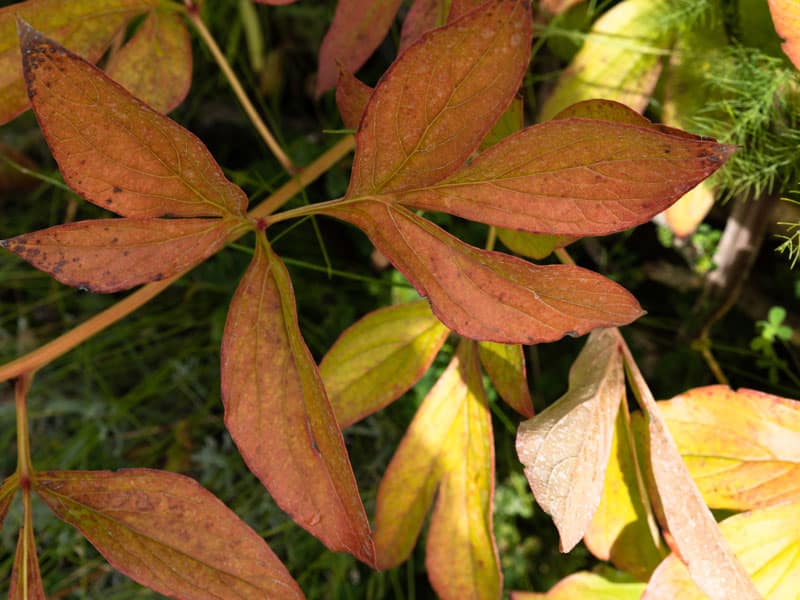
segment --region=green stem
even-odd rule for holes
[[[281,212],[269,217],[268,221],[270,225],[286,220],[324,213],[328,208],[336,208],[365,201],[369,197],[345,198],[343,197],[327,201],[312,204]]]
[[[17,379],[15,383],[16,422],[17,428],[17,471],[23,492],[30,487],[30,482],[33,472],[30,449],[27,407],[27,395],[32,378],[32,373],[27,372],[21,374]]]
[[[259,115],[243,88],[238,78],[233,71],[221,50],[202,20],[197,9],[189,1],[186,12],[187,16],[208,48],[227,80],[253,125],[276,158],[286,171],[292,174],[296,173],[297,169],[290,159],[284,152]]]

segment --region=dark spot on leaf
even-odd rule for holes
[[[110,198],[107,198],[103,201],[108,205],[109,205],[113,204],[113,200],[109,197]]]
[[[669,146],[665,146],[664,149],[665,154],[670,154],[671,152],[671,148]]]
[[[158,273],[154,275],[153,280],[154,281],[158,281],[162,280],[164,276],[163,273]]]
[[[110,240],[111,245],[112,244],[117,244],[119,240],[118,241],[118,237],[115,237]]]
[[[120,187],[116,186],[115,185],[112,189],[112,192],[116,194],[122,192],[122,190]]]
[[[51,272],[55,275],[61,273],[63,268],[67,263],[67,261],[63,259],[55,263]]]

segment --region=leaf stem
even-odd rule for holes
[[[30,452],[30,445],[27,410],[27,395],[33,376],[31,371],[20,374],[15,383],[16,424],[17,428],[17,472],[23,492],[29,491],[31,478],[33,470]]]
[[[297,173],[297,169],[290,159],[284,152],[259,115],[243,88],[238,78],[233,71],[210,32],[202,20],[196,7],[189,5],[186,11],[187,16],[208,48],[227,80],[253,125],[268,147],[285,170],[291,174]]]
[[[74,328],[26,355],[0,366],[0,381],[6,381],[27,372],[32,372],[51,362],[101,331],[135,311],[167,288],[191,269],[188,269],[182,273],[161,281],[147,284],[114,305],[90,318]],[[348,136],[341,140],[250,212],[249,217],[256,219],[271,214],[306,186],[323,174],[334,164],[349,153],[354,148],[354,137]],[[240,231],[229,240],[234,241],[246,233],[248,229]]]

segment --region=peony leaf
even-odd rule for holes
[[[354,73],[361,67],[386,36],[402,0],[338,0],[334,18],[324,38],[320,49],[316,91],[317,97],[335,85],[338,74],[337,63],[341,63],[346,70]]]
[[[336,89],[336,103],[344,124],[348,128],[354,129],[358,128],[360,122],[365,108],[372,93],[373,89],[360,81],[355,76],[340,65],[339,77]]]
[[[320,374],[340,427],[344,428],[388,405],[413,386],[427,370],[449,334],[449,330],[433,315],[426,301],[416,302],[388,307],[368,314],[343,333],[320,363]]]
[[[502,590],[502,578],[494,536],[492,519],[494,488],[494,445],[490,411],[484,393],[477,353],[477,343],[463,340],[457,351],[460,382],[453,396],[439,399],[451,402],[461,400],[459,411],[452,423],[430,423],[428,434],[440,424],[447,433],[447,440],[438,458],[438,464],[443,476],[432,515],[426,545],[426,568],[433,588],[443,600],[460,600],[466,598],[498,598]]]
[[[451,22],[480,7],[486,3],[486,0],[450,0],[450,8],[448,16],[448,20]]]
[[[657,497],[652,500],[660,506],[659,514],[689,570],[693,581],[713,600],[727,600],[731,598],[757,600],[760,596],[725,540],[713,516],[703,500],[687,469],[671,436],[648,387],[635,362],[625,349],[625,362],[630,384],[645,414],[646,429],[644,458],[652,474]]]
[[[752,578],[758,591],[768,600],[795,600],[800,586],[800,537],[797,525],[800,521],[800,502],[786,502],[732,516],[721,523],[720,528],[747,572]],[[686,568],[675,555],[671,555],[661,563],[653,575],[643,596],[643,600],[704,600],[708,598],[692,581]]]
[[[425,210],[439,211],[493,225],[539,233],[581,236],[607,234],[645,222],[719,168],[735,148],[673,130],[660,131],[651,125],[639,126],[607,121],[569,118],[551,121],[530,127],[505,139],[477,156],[469,165],[450,177],[433,185],[405,191],[399,201],[403,204]]]
[[[645,583],[626,581],[615,581],[596,573],[588,572],[577,572],[563,579],[546,593],[516,592],[511,592],[511,600],[639,600],[645,588]],[[676,598],[684,599],[678,595]]]
[[[782,46],[785,53],[796,67],[800,70],[800,5],[794,0],[768,0],[768,4],[777,33],[785,40]]]
[[[260,233],[253,259],[231,302],[222,343],[221,372],[226,425],[250,470],[260,479],[278,504],[300,525],[316,536],[332,550],[349,552],[367,564],[374,564],[374,550],[370,536],[370,527],[360,499],[342,436],[313,359],[300,334],[292,285],[286,268],[269,246],[264,236]]]
[[[480,361],[498,394],[506,403],[523,416],[530,418],[534,413],[527,380],[524,351],[519,344],[500,344],[492,342],[479,342],[479,353]]]
[[[75,222],[21,235],[7,240],[0,240],[0,246],[18,255],[38,269],[45,271],[64,284],[102,293],[114,292],[152,281],[157,281],[184,272],[219,250],[231,234],[243,225],[236,219],[103,219]]]
[[[568,552],[580,541],[590,523],[599,503],[610,453],[616,415],[625,394],[624,379],[617,335],[614,330],[599,330],[591,333],[583,349],[570,370],[568,392],[539,415],[520,424],[517,439],[517,452],[537,502],[553,519],[559,531],[561,552]]]
[[[714,385],[695,389],[657,404],[685,462],[706,503],[713,508],[746,510],[788,501],[800,501],[800,402],[746,389],[734,391],[726,386]]]
[[[609,462],[606,468],[602,497],[584,537],[587,548],[599,559],[612,562],[615,566],[642,581],[646,581],[665,555],[658,528],[650,508],[646,486],[642,478],[632,442],[628,410],[620,410],[617,415]]]
[[[573,236],[538,234],[534,234],[503,228],[497,228],[497,235],[504,245],[510,250],[516,254],[534,259],[542,259],[547,257],[556,249],[565,247],[574,241],[577,237]]]
[[[0,8],[0,124],[8,122],[29,107],[20,61],[20,50],[14,33],[17,18],[25,19],[41,31],[73,49],[77,53],[93,63],[101,58],[117,32],[121,30],[129,20],[157,4],[157,0],[74,0],[67,2],[60,0],[28,0]]]
[[[578,267],[557,265],[539,266],[501,253],[479,250],[465,244],[424,219],[399,206],[373,201],[334,204],[320,212],[351,222],[366,232],[374,244],[412,283],[422,295],[428,297],[435,315],[447,326],[465,337],[487,341],[530,344],[558,339],[566,335],[580,335],[596,327],[627,323],[642,315],[638,303],[627,291],[604,277]]]
[[[8,599],[13,600],[46,600],[43,584],[41,577],[31,517],[25,516],[25,522],[19,532],[15,556],[10,579]]]
[[[23,62],[28,91],[38,120],[66,182],[78,193],[91,202],[123,216],[135,217],[178,216],[182,217],[244,215],[248,200],[243,191],[227,179],[204,145],[192,134],[174,122],[151,109],[88,63],[24,23],[20,23],[20,40],[24,53]]]
[[[505,2],[493,1],[442,28],[432,31],[404,52],[385,74],[370,99],[356,139],[356,150],[348,197],[390,193],[410,188],[430,185],[445,178],[461,167],[508,105],[520,84],[529,60],[531,31],[529,3],[524,0],[510,0]]]
[[[592,98],[605,98],[619,101],[640,112],[644,111],[660,74],[663,55],[670,46],[672,34],[659,22],[670,8],[669,3],[658,0],[625,0],[609,10],[595,22],[583,45],[556,83],[555,89],[542,106],[539,117],[539,121],[546,121],[564,108],[574,103]]]
[[[401,53],[420,38],[425,32],[445,24],[448,11],[448,0],[414,0],[403,22],[399,47]]]
[[[116,569],[156,591],[173,597],[197,599],[302,598],[303,594],[286,569],[262,539],[218,499],[191,478],[169,472],[145,469],[125,469],[117,472],[101,471],[53,471],[37,473],[34,485],[38,494],[59,518],[76,527]]]
[[[117,52],[113,55],[106,69],[109,76],[122,85],[133,95],[143,100],[159,112],[167,113],[179,105],[187,95],[191,83],[192,69],[192,58],[189,34],[180,16],[171,10],[152,10],[131,39]]]
[[[490,415],[483,391],[475,343],[463,339],[450,364],[425,398],[393,458],[379,487],[375,523],[375,539],[379,568],[389,568],[404,561],[412,550],[438,486],[439,490],[428,537],[426,565],[432,584],[441,598],[498,597],[501,590],[499,566],[492,534],[491,517],[494,475],[493,444]]]

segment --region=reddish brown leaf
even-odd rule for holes
[[[506,403],[523,416],[530,418],[534,414],[526,372],[524,352],[522,346],[515,344],[500,344],[492,342],[479,342],[479,349],[480,362],[498,394]]]
[[[109,76],[122,85],[135,96],[143,100],[160,112],[167,113],[179,105],[188,93],[191,82],[192,70],[192,56],[189,35],[181,17],[170,8],[169,10],[152,10],[131,39],[113,56],[106,69]]]
[[[354,129],[358,128],[365,108],[372,93],[373,89],[360,81],[351,73],[344,68],[340,68],[339,78],[336,89],[336,103],[344,124],[348,128]]]
[[[343,333],[325,356],[320,366],[320,373],[340,427],[344,428],[391,403],[417,382],[427,370],[449,334],[449,330],[433,315],[425,300],[392,306],[369,313]]]
[[[394,19],[402,0],[338,0],[333,21],[323,41],[320,49],[316,91],[317,97],[335,85],[338,76],[337,62],[341,62],[345,69],[354,73],[361,67],[385,37]]]
[[[186,217],[230,215],[244,215],[248,199],[243,191],[225,178],[221,170],[204,145],[192,134],[174,122],[151,109],[88,63],[25,24],[20,23],[20,41],[24,51],[23,63],[29,95],[42,130],[68,184],[87,200],[123,216],[142,218],[168,215]]]
[[[420,42],[408,48],[387,71],[372,95],[356,138],[356,150],[348,197],[393,192],[430,185],[450,175],[462,166],[513,98],[528,64],[531,32],[529,3],[524,0],[494,1],[443,28],[430,32]]]
[[[0,486],[0,527],[1,529],[6,515],[19,487],[18,475],[15,472],[15,474],[5,479]]]
[[[695,583],[713,600],[727,600],[734,598],[745,600],[761,598],[724,538],[712,514],[704,502],[685,465],[661,415],[649,389],[635,362],[626,350],[625,361],[630,383],[642,408],[646,413],[647,426],[646,459],[652,472],[664,523],[688,568]]]
[[[54,471],[37,473],[35,490],[59,518],[76,527],[114,567],[142,584],[171,597],[191,599],[303,598],[302,592],[281,563],[262,539],[218,499],[190,478],[169,472],[144,469],[127,469],[116,472],[102,471]]]
[[[493,225],[540,233],[586,236],[607,234],[642,223],[665,208],[721,166],[734,149],[709,140],[659,131],[652,128],[598,120],[560,119],[531,127],[505,139],[482,153],[466,167],[444,181],[404,192],[400,202],[420,209],[445,212]]]
[[[522,423],[519,428],[516,445],[519,458],[525,467],[525,473],[538,504],[552,517],[559,531],[561,552],[568,552],[580,541],[590,523],[599,503],[610,453],[616,416],[625,393],[622,363],[615,330],[597,330],[591,333],[583,349],[570,370],[568,390],[566,394],[534,418]]]
[[[486,3],[486,0],[450,0],[450,9],[448,17],[449,22],[459,18],[471,11],[476,9]]]
[[[744,510],[775,504],[784,501],[800,501],[800,402],[748,389],[734,391],[726,386],[716,385],[693,389],[666,402],[659,402],[659,408],[706,503],[713,508]]]
[[[156,0],[72,0],[68,2],[61,0],[26,0],[0,9],[0,124],[7,122],[28,108],[29,104],[22,76],[19,46],[15,35],[16,19],[23,18],[45,33],[52,36],[92,62],[97,61],[103,54],[114,36],[131,18],[157,4]]]
[[[451,329],[469,338],[506,343],[536,343],[558,339],[566,335],[580,335],[596,327],[627,323],[641,315],[641,307],[627,291],[604,277],[577,267],[556,265],[540,266],[500,253],[479,250],[463,243],[426,220],[399,206],[373,201],[360,201],[331,207],[324,213],[351,222],[365,231],[377,248],[403,272],[421,294],[428,297],[434,313]]]
[[[782,46],[785,53],[796,67],[800,70],[800,4],[795,0],[768,0],[770,10],[777,33],[785,40]]]
[[[332,550],[349,552],[368,564],[375,564],[369,524],[360,499],[342,436],[313,359],[300,333],[291,281],[284,265],[269,247],[265,237],[260,235],[252,263],[239,285],[230,307],[222,345],[221,372],[226,425],[251,471],[261,480],[275,500],[295,521],[316,536]]]
[[[8,600],[46,600],[37,555],[32,523],[30,516],[26,516],[25,523],[19,532],[16,551],[10,579]]]
[[[219,250],[231,233],[242,226],[241,222],[231,219],[104,219],[78,222],[53,227],[0,241],[1,246],[16,254],[37,268],[50,274],[60,282],[95,292],[108,293],[125,289],[147,282],[161,280],[185,271]]]
[[[446,20],[447,4],[446,0],[415,0],[408,12],[403,22],[401,33],[399,48],[399,52],[403,52],[407,48],[414,43],[426,32],[436,27],[443,26]]]
[[[428,536],[426,566],[436,592],[444,599],[495,598],[500,595],[501,581],[491,527],[494,469],[491,419],[484,395],[474,342],[463,340],[448,367],[425,398],[392,460],[379,487],[375,537],[379,567],[389,568],[405,560],[413,548],[438,486],[439,490]]]

